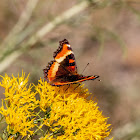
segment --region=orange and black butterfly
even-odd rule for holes
[[[47,80],[47,82],[54,86],[58,86],[65,85],[74,84],[88,80],[94,80],[98,78],[99,76],[96,75],[92,76],[85,76],[77,73],[77,68],[75,60],[75,57],[71,47],[67,39],[63,39],[65,40],[59,41],[59,48],[55,51],[53,56],[54,58],[54,60],[49,63],[47,67],[43,70],[44,72],[44,76]]]

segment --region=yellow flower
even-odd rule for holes
[[[47,107],[51,106],[53,102],[60,100],[58,99],[62,100],[62,97],[71,95],[72,93],[73,97],[73,98],[80,97],[86,98],[89,95],[88,90],[83,88],[83,85],[75,89],[75,88],[77,85],[76,86],[74,85],[69,87],[67,91],[66,88],[67,90],[67,86],[63,86],[59,87],[55,86],[52,86],[46,82],[43,81],[45,80],[40,79],[38,82],[38,86],[35,87],[35,88],[37,92],[40,96],[40,100],[39,105],[40,103],[40,108],[45,112],[47,108]],[[73,93],[74,90],[74,95]]]
[[[40,107],[47,115],[48,113],[48,118],[44,119],[44,122],[43,122],[45,126],[49,127],[49,130],[44,139],[54,139],[54,138],[58,140],[66,139],[71,140],[75,139],[92,140],[90,139],[97,140],[102,140],[107,137],[109,136],[111,130],[109,129],[110,124],[107,124],[107,118],[102,115],[102,111],[101,113],[98,108],[97,103],[91,100],[86,100],[86,98],[89,94],[87,90],[86,90],[81,86],[80,86],[75,89],[76,85],[71,85],[67,91],[66,92],[67,87],[54,87],[50,86],[47,82],[43,82],[40,78],[38,86],[36,86],[36,90],[40,95]]]
[[[97,102],[91,100],[87,100],[87,97],[90,95],[87,89],[84,88],[83,85],[77,86],[78,85],[62,86],[60,87],[52,86],[45,81],[41,79],[38,81],[38,85],[28,86],[28,75],[26,79],[24,72],[21,76],[9,78],[7,74],[5,76],[0,84],[5,90],[4,95],[5,93],[5,98],[0,109],[0,112],[4,117],[7,124],[7,131],[8,135],[7,139],[17,139],[19,136],[23,138],[32,138],[36,135],[38,135],[38,139],[43,140],[60,140],[64,139],[69,140],[103,140],[109,136],[111,129],[109,128],[110,124],[107,124],[107,118],[102,115],[102,112],[99,111],[97,104]],[[36,95],[39,95],[39,99],[36,98]]]
[[[5,118],[7,125],[7,130],[10,136],[12,134],[20,133],[23,137],[27,135],[27,133],[32,134],[31,128],[35,127],[34,126],[34,122],[33,124],[34,118],[30,118],[34,116],[33,112],[36,107],[37,107],[38,101],[36,101],[35,95],[37,95],[33,92],[31,92],[31,86],[29,86],[29,88],[27,88],[28,76],[25,80],[25,73],[24,75],[23,72],[21,77],[14,77],[14,75],[11,79],[6,73],[5,76],[6,77],[2,77],[3,79],[1,83],[0,84],[4,89],[5,87],[5,92],[4,92],[6,99],[5,97],[5,101],[2,101],[2,107],[0,108],[0,112]],[[3,103],[5,103],[6,107],[5,109]]]
[[[9,137],[8,140],[15,140],[15,138],[13,137]]]

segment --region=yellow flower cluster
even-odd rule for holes
[[[109,136],[111,129],[109,128],[110,124],[107,124],[107,118],[102,115],[98,108],[97,103],[91,100],[86,99],[89,95],[88,90],[84,89],[83,85],[78,86],[76,85],[70,85],[70,87],[66,86],[56,87],[57,86],[52,86],[45,81],[41,79],[38,81],[38,85],[31,86],[31,84],[27,89],[28,83],[28,76],[26,79],[24,74],[20,77],[16,77],[12,76],[12,79],[6,75],[5,76],[0,84],[0,86],[5,87],[5,101],[2,102],[7,106],[2,105],[0,109],[0,113],[4,116],[7,124],[8,124],[7,128],[8,136],[9,134],[9,139],[13,139],[15,134],[18,134],[23,137],[29,138],[30,136],[36,140],[36,135],[42,140],[60,140],[64,139],[69,140],[103,140]],[[39,100],[34,96],[39,95]],[[36,112],[34,111],[36,108]]]
[[[57,138],[55,139],[59,140],[66,139],[71,140],[75,139],[86,140],[102,140],[108,136],[109,136],[110,132],[109,128],[110,124],[107,124],[107,120],[98,109],[97,103],[91,100],[86,100],[87,95],[89,95],[88,91],[81,86],[75,88],[75,85],[71,85],[66,92],[67,87],[53,87],[48,84],[48,83],[41,80],[39,80],[39,83],[37,87],[36,85],[36,90],[40,95],[40,107],[45,113],[49,107],[50,109],[48,113],[49,113],[49,117],[45,119],[44,118],[43,124],[48,127],[49,127],[50,132],[48,132],[44,138],[41,139],[44,140]]]
[[[6,75],[5,73],[5,77],[2,77],[3,79],[1,83],[0,84],[1,87],[5,88],[5,101],[2,101],[2,107],[0,108],[0,112],[5,118],[7,125],[7,130],[9,133],[9,135],[20,133],[23,137],[27,135],[27,133],[31,134],[34,132],[30,129],[34,127],[33,118],[30,118],[33,116],[33,112],[36,107],[38,103],[38,101],[36,101],[35,94],[34,92],[31,92],[31,86],[28,87],[30,88],[27,88],[28,84],[28,76],[25,80],[25,73],[24,75],[23,72],[21,77],[16,77],[12,76],[12,78],[8,77],[7,73]],[[3,104],[3,103],[5,103],[5,108]]]

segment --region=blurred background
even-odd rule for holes
[[[53,60],[53,53],[58,48],[59,42],[65,38],[68,39],[75,54],[79,75],[83,71],[88,62],[89,64],[83,74],[86,75],[99,75],[101,80],[83,82],[85,85],[98,101],[100,109],[106,117],[109,117],[109,123],[111,123],[113,129],[111,135],[116,140],[140,140],[140,0],[72,0],[26,0],[1,0],[0,3],[0,74],[4,75],[6,72],[9,76],[21,74],[23,70],[26,74],[30,73],[30,82],[37,84],[38,80],[39,79],[44,77],[42,69],[45,68],[49,61]],[[3,89],[0,89],[0,98],[4,99]]]

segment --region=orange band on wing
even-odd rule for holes
[[[67,56],[71,54],[72,53],[74,53],[72,51],[68,49],[68,44],[64,44],[62,50],[56,55],[55,60],[59,63],[63,61],[66,57]]]
[[[54,62],[51,66],[49,71],[48,72],[48,80],[51,81],[55,79],[56,73],[58,70],[60,64],[56,62]]]
[[[55,59],[59,59],[60,57],[64,56],[65,53],[67,53],[67,51],[71,51],[67,49],[67,44],[64,44],[63,47],[62,51],[56,55],[58,56],[55,57]]]

